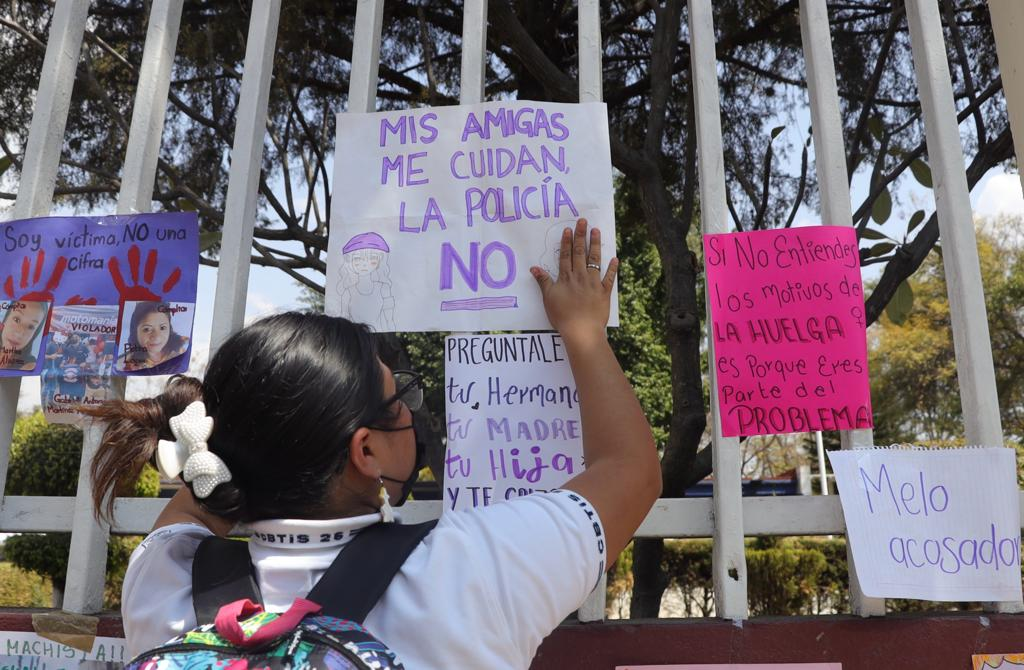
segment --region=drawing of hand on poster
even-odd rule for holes
[[[602,259],[615,257],[614,209],[606,112],[604,104],[565,104],[506,101],[485,104],[339,116],[325,302],[326,311],[367,324],[378,331],[550,329],[530,266],[541,265],[557,278],[556,258],[561,231],[583,217],[602,232]],[[617,325],[617,301],[613,298],[610,325]]]
[[[113,310],[115,332],[104,338],[104,345],[117,343],[118,316],[143,301],[189,306],[195,303],[198,262],[198,221],[195,213],[164,213],[98,217],[45,217],[4,223],[0,235],[0,308],[3,320],[0,326],[0,376],[41,374],[45,361],[57,360],[57,353],[45,354],[51,343],[61,347],[74,335],[80,340],[83,333],[55,332],[52,343],[47,328],[64,307],[105,307]],[[158,360],[147,356],[149,363],[123,367],[118,374],[167,374],[187,369],[193,308],[178,314],[174,326],[184,338],[184,350]],[[67,362],[59,371],[48,365],[46,375],[51,388],[59,379],[77,391],[79,376],[93,377],[76,369],[76,363]],[[188,313],[187,325],[180,315]]]

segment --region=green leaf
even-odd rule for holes
[[[874,245],[870,248],[867,254],[867,258],[877,257],[881,256],[893,250],[896,246],[896,244],[891,242],[885,242]]]
[[[869,228],[866,228],[861,231],[860,237],[863,239],[874,240],[878,240],[891,239],[887,237],[887,236],[880,232]]]
[[[771,131],[771,139],[773,140],[780,134],[785,130],[785,126],[776,126]]]
[[[179,198],[176,203],[178,207],[181,211],[197,211],[197,207],[195,205],[192,201],[186,198]]]
[[[875,138],[875,139],[880,141],[882,138],[884,129],[881,117],[870,117],[867,122],[867,127],[870,132]]]
[[[889,302],[885,309],[887,315],[892,322],[897,325],[901,325],[905,322],[913,307],[914,295],[908,280],[904,280],[897,288],[892,298]]]
[[[871,216],[874,221],[880,224],[885,223],[890,217],[892,210],[892,200],[889,191],[886,189],[880,193],[873,203]]]
[[[925,218],[925,214],[924,210],[917,210],[912,216],[909,221],[907,231],[908,233],[912,231],[919,225],[923,222]]]
[[[933,188],[932,174],[929,166],[922,159],[917,159],[911,163],[910,168],[916,180],[923,186],[927,188]]]
[[[205,252],[220,244],[221,240],[221,231],[205,231],[200,233],[199,240],[200,252]]]
[[[13,165],[13,157],[9,155],[0,158],[0,177]]]

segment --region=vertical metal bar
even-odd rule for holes
[[[580,0],[578,5],[579,55],[579,102],[598,102],[603,100],[603,68],[602,61],[603,49],[600,19],[600,0]]]
[[[460,90],[460,103],[464,105],[482,102],[485,96],[485,86],[487,30],[487,0],[465,0],[463,21]]]
[[[1014,140],[1015,154],[1019,159],[1024,156],[1024,45],[1019,38],[1024,32],[1024,4],[1017,0],[988,0],[989,9],[996,46],[1010,126]],[[1024,170],[1018,170],[1022,186],[1024,188]]]
[[[603,98],[602,42],[600,16],[600,3],[596,0],[580,0],[578,4],[578,59],[579,81],[579,102],[601,102]],[[603,621],[605,615],[607,578],[603,573],[598,584],[578,612],[579,621]]]
[[[12,215],[13,220],[48,214],[51,206],[65,129],[89,6],[89,0],[59,0],[54,10],[29,135],[25,147],[19,187]],[[9,462],[9,453],[21,385],[19,377],[0,378],[0,501],[4,492]]]
[[[738,437],[723,437],[718,402],[718,382],[715,367],[709,369],[711,408],[714,485],[713,490],[714,535],[713,540],[713,578],[717,616],[730,619],[745,619],[748,615],[746,570],[742,511],[741,458]],[[692,79],[697,139],[702,232],[708,234],[728,232],[723,154],[714,28],[711,0],[688,0]],[[709,360],[714,360],[714,339],[709,331]],[[711,328],[710,311],[706,327]]]
[[[154,185],[171,75],[184,0],[154,0],[151,7],[143,55],[136,92],[117,208],[119,215],[151,211]],[[66,611],[81,613],[97,612],[102,608],[109,526],[105,523],[97,523],[94,516],[89,469],[102,437],[104,425],[90,425],[84,432],[82,457],[72,523],[71,543],[68,561],[69,567],[63,607]],[[116,377],[111,380],[110,399],[124,398],[125,378]]]
[[[967,444],[992,446],[1004,444],[981,274],[956,109],[937,0],[907,0],[907,8],[913,55],[925,125],[927,147],[933,178],[938,220],[943,247],[943,264],[946,280]],[[1024,602],[1005,602],[991,605],[995,609],[1006,612],[1024,611]]]
[[[820,193],[822,222],[831,225],[852,225],[852,210],[835,70],[826,0],[800,0],[800,20],[802,41],[805,58],[813,133],[815,164]],[[852,553],[847,545],[848,563],[850,570],[850,595],[852,613],[864,616],[885,615],[885,599],[864,596],[853,568]],[[847,449],[872,445],[873,435],[871,430],[840,431],[841,448]],[[824,479],[824,463],[821,461],[823,493],[827,493],[827,484]],[[819,450],[819,458],[824,459]]]
[[[224,341],[243,326],[249,278],[250,258],[256,214],[259,179],[263,154],[271,80],[281,5],[281,0],[253,3],[246,45],[243,77],[240,90],[225,207],[211,338],[211,356]]]
[[[384,0],[358,0],[355,22],[348,105],[348,112],[370,112],[375,111],[379,69],[379,58]]]
[[[358,0],[356,11],[348,104],[347,113],[372,113],[376,107],[376,95],[379,71],[379,55],[381,39],[384,0]],[[325,296],[324,310],[327,314],[336,316],[341,314],[340,298],[328,291]],[[328,262],[327,267],[326,286],[336,286],[339,280],[336,264]],[[333,242],[329,246],[328,251],[340,254],[340,245],[335,247],[337,237],[332,237]]]
[[[178,37],[183,0],[154,0],[151,9],[133,109],[129,137],[117,207],[117,214],[126,214],[151,211],[153,193],[163,127],[165,119],[171,71]]]

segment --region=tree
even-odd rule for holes
[[[82,448],[82,431],[68,425],[51,425],[46,422],[41,411],[31,415],[18,417],[14,429],[6,490],[7,495],[60,496],[75,496]],[[66,578],[70,533],[17,534],[7,539],[3,546],[5,558],[20,568],[51,578],[53,586],[53,606],[60,606]],[[120,586],[130,553],[137,542],[114,536],[108,546],[106,592],[109,607],[119,603]],[[137,497],[155,497],[159,491],[159,477],[154,469],[147,466],[131,494]]]
[[[710,471],[710,450],[700,451],[707,420],[701,356],[702,324],[701,270],[689,235],[698,216],[696,146],[689,66],[689,34],[683,19],[683,0],[640,3],[629,0],[602,1],[605,99],[608,103],[613,163],[635,190],[637,206],[619,228],[646,236],[655,247],[663,276],[658,334],[669,360],[671,409],[662,459],[664,496],[677,496]],[[304,0],[282,15],[252,262],[277,267],[313,290],[322,291],[331,197],[326,165],[332,152],[334,112],[345,107],[355,0]],[[806,95],[796,1],[720,0],[714,3],[729,207],[737,230],[791,225],[799,204],[816,204],[815,180],[808,161],[808,128],[781,135],[771,129],[796,125],[796,110]],[[833,6],[831,20],[850,171],[871,174],[871,194],[855,208],[854,221],[863,240],[883,239],[876,227],[892,218],[894,193],[903,178],[931,184],[902,1],[854,0]],[[161,209],[197,209],[204,229],[215,233],[221,225],[231,121],[237,99],[247,11],[245,2],[186,2],[162,157],[153,198]],[[94,4],[85,60],[80,67],[58,194],[83,207],[108,203],[117,189],[148,4],[137,0],[107,0]],[[495,0],[489,3],[487,97],[576,101],[576,10],[564,0]],[[378,98],[383,109],[457,101],[462,3],[397,0],[386,3]],[[1012,148],[986,6],[942,0],[957,100],[970,154],[969,183],[973,186],[988,169],[1010,159]],[[0,66],[6,87],[0,97],[0,158],[18,171],[50,8],[40,3],[17,1],[4,6]],[[863,263],[885,263],[882,275],[865,307],[872,323],[927,256],[938,237],[937,218],[925,214],[909,219],[906,233],[862,251]],[[655,616],[668,578],[661,568],[662,540],[636,542],[633,615]],[[438,460],[442,435],[435,433],[430,452]],[[202,262],[216,265],[216,245],[209,247]]]
[[[962,433],[963,417],[957,383],[957,374],[945,280],[939,253],[934,251],[925,261],[913,280],[913,308],[905,313],[893,309],[874,327],[870,340],[870,367],[876,434],[880,443],[923,442],[955,442]],[[976,228],[1003,428],[1007,439],[1020,445],[1024,440],[1024,248],[1019,217],[983,221]]]

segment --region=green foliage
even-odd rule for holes
[[[19,417],[14,426],[7,490],[8,495],[75,496],[81,458],[82,434],[79,429],[69,426],[48,424],[40,411],[32,415]],[[57,587],[63,589],[66,578],[70,533],[51,533],[47,534],[23,534],[10,537],[4,544],[4,557],[20,568],[46,577]],[[138,542],[127,538],[113,537],[108,547],[107,585],[117,584],[116,592],[108,598],[108,604],[119,601],[120,584],[131,550]],[[159,474],[147,465],[131,494],[137,497],[156,497],[159,492]]]
[[[930,254],[915,275],[912,292],[901,287],[881,320],[869,331],[869,360],[876,443],[955,441],[963,435],[963,421],[951,328],[951,319],[942,261],[938,254]],[[1024,247],[1021,243],[1019,219],[1009,218],[982,223],[977,229],[977,239],[1003,428],[1008,441],[1019,443],[1024,439],[1024,309]]]
[[[48,579],[32,572],[27,572],[8,562],[0,562],[0,607],[23,607],[46,608],[51,606],[51,585]]]
[[[914,295],[909,280],[904,280],[897,288],[892,298],[886,306],[885,313],[892,322],[897,325],[902,325],[913,308]],[[895,245],[889,245],[890,249]]]
[[[813,596],[817,593],[821,579],[826,567],[826,559],[822,552],[790,543],[784,546],[780,543],[755,541],[746,551],[749,608],[752,615],[777,614],[808,614],[813,612]]]

